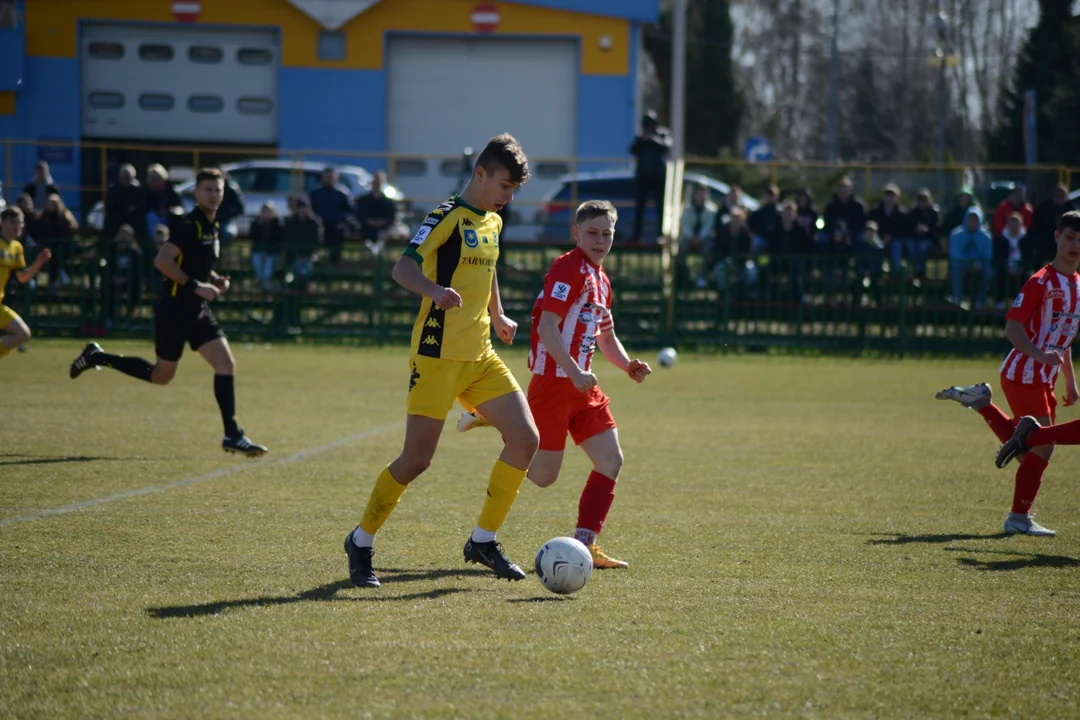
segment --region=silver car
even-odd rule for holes
[[[309,193],[321,185],[322,173],[327,164],[310,161],[299,163],[286,160],[253,160],[227,164],[219,166],[242,192],[244,201],[244,214],[232,220],[228,229],[234,235],[246,235],[254,218],[258,216],[264,203],[271,200],[277,207],[279,215],[283,217],[289,214],[289,197],[301,193]],[[335,166],[339,174],[339,187],[354,198],[369,192],[373,174],[360,166]],[[193,192],[196,180],[192,177],[176,186],[186,212],[194,207]],[[87,226],[100,231],[103,226],[104,205],[99,200],[87,216]],[[400,204],[404,197],[396,187],[384,183],[383,194]]]

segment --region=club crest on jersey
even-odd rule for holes
[[[476,248],[479,243],[478,235],[475,229],[466,229],[463,234],[465,245],[470,248]]]
[[[570,285],[560,282],[556,282],[552,292],[552,297],[557,300],[564,301],[568,300],[570,289]]]
[[[1012,307],[1017,308],[1021,306],[1023,302],[1024,298],[1024,293],[1020,292],[1015,299]]]

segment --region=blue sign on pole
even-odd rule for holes
[[[751,163],[768,162],[773,159],[773,152],[770,141],[764,137],[756,136],[752,136],[747,139],[744,150],[744,159]]]
[[[1025,91],[1023,98],[1023,131],[1026,165],[1031,166],[1037,164],[1038,160],[1037,135],[1037,105],[1036,90],[1032,88]]]

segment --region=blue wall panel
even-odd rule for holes
[[[81,139],[80,92],[80,67],[77,59],[27,57],[24,88],[17,98],[16,131],[12,135],[32,141],[48,140],[74,142]],[[55,159],[49,164],[55,183],[62,187],[65,202],[74,210],[78,210],[80,205],[79,193],[74,189],[80,185],[81,171],[81,152],[76,147],[59,162]],[[33,167],[38,158],[38,146],[24,146],[13,150],[13,179],[24,184],[32,178]]]
[[[386,145],[386,74],[380,71],[281,68],[279,78],[279,147],[284,151],[298,149],[316,149],[383,152]],[[380,159],[361,162],[353,159],[346,162],[367,166],[384,167],[386,163]],[[329,156],[316,159],[345,162]]]
[[[582,157],[625,157],[629,163],[628,149],[634,138],[635,130],[633,81],[625,77],[595,76],[580,76],[579,80],[577,146],[577,154]],[[612,165],[608,164],[595,169],[611,169]],[[581,165],[582,170],[594,169]]]
[[[19,20],[15,28],[11,29],[0,29],[0,91],[9,91],[20,92],[23,88],[22,83],[25,66],[25,24],[21,21],[25,11],[24,0],[16,0],[16,15]]]
[[[624,18],[642,22],[654,22],[658,19],[659,11],[659,0],[509,0],[518,5],[529,5],[596,15]]]

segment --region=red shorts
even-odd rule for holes
[[[565,449],[568,431],[576,445],[607,430],[617,428],[609,407],[610,399],[597,386],[585,393],[579,392],[568,378],[550,377],[533,374],[528,389],[528,402],[539,432],[539,450],[560,451]]]
[[[1017,418],[1027,415],[1037,418],[1049,417],[1053,423],[1056,418],[1057,400],[1055,396],[1053,387],[1042,383],[1037,383],[1025,385],[1008,379],[1003,374],[1000,378],[1000,383],[1014,417]]]

